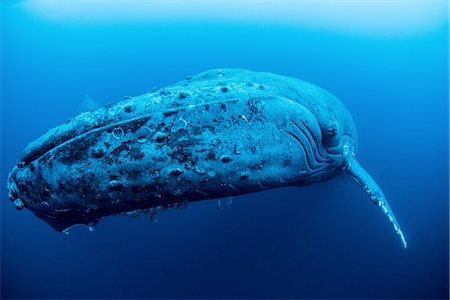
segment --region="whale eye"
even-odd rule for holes
[[[330,126],[332,127],[328,127],[327,131],[327,135],[331,137],[332,137],[336,136],[337,132],[337,128],[334,126]]]
[[[330,121],[327,125],[322,128],[322,141],[325,147],[333,147],[338,145],[339,144],[340,136],[340,131],[338,125],[336,121]]]

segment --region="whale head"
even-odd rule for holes
[[[334,95],[312,84],[300,80],[296,80],[295,89],[290,91],[289,97],[308,109],[314,116],[320,128],[321,144],[317,147],[322,147],[335,160],[342,162],[341,167],[341,172],[354,179],[368,195],[374,204],[378,206],[386,216],[401,240],[404,247],[407,248],[407,243],[403,233],[386,198],[381,189],[375,181],[363,167],[359,163],[356,158],[358,143],[358,138],[354,121],[350,113],[341,101]]]
[[[298,102],[309,109],[314,116],[320,128],[321,145],[328,153],[345,156],[349,154],[356,155],[358,143],[358,138],[355,123],[349,111],[341,101],[337,97],[325,90],[307,82],[299,81],[298,94],[295,98]]]

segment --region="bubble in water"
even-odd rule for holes
[[[87,224],[75,224],[64,229],[62,232],[63,233],[67,235],[69,235],[70,231],[72,231],[72,229],[82,227],[87,227],[87,228],[90,232],[94,231],[95,223],[91,223]]]
[[[222,198],[218,200],[218,206],[220,209],[229,208],[231,207],[233,198],[232,197],[228,197],[226,198]]]

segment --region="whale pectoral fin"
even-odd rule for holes
[[[349,157],[351,158],[347,158],[347,162],[346,171],[362,188],[369,196],[376,205],[381,208],[381,209],[388,218],[395,231],[399,236],[404,247],[407,248],[407,243],[399,224],[383,193],[377,184],[369,174],[363,169],[354,156]]]

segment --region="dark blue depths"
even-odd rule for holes
[[[393,37],[362,35],[283,25],[209,22],[151,23],[140,22],[73,23],[43,19],[10,6],[4,6],[2,37],[2,93],[1,232],[1,298],[219,298],[448,298],[448,60],[448,31],[445,24],[431,31]],[[307,80],[332,92],[342,100],[354,118],[359,136],[358,159],[377,181],[390,201],[409,242],[409,249],[403,249],[383,216],[354,182],[339,179],[303,188],[283,188],[234,198],[230,208],[219,208],[216,201],[194,203],[185,209],[170,211],[158,217],[158,222],[124,217],[107,217],[92,234],[83,228],[76,228],[68,236],[58,233],[27,211],[17,212],[7,199],[6,188],[7,174],[26,145],[47,129],[62,123],[82,110],[82,99],[87,95],[103,104],[130,95],[140,95],[155,86],[168,85],[190,74],[221,67],[235,67],[272,72]]]

